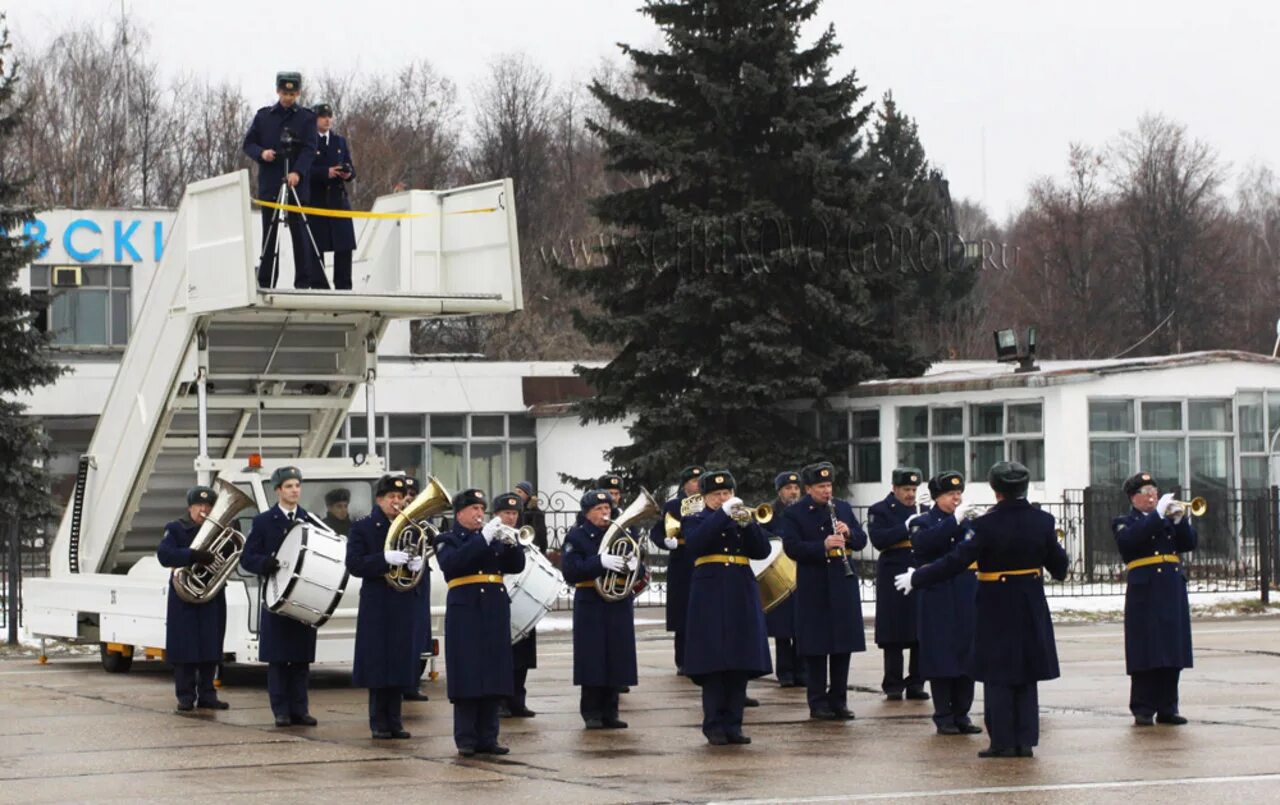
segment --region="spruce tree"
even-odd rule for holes
[[[664,48],[653,51],[623,46],[645,94],[625,98],[596,83],[590,89],[612,119],[592,125],[605,144],[609,167],[631,179],[626,188],[594,199],[593,212],[609,233],[593,267],[559,270],[564,282],[594,304],[575,311],[575,323],[593,343],[611,345],[617,354],[604,368],[578,368],[597,393],[576,409],[584,421],[615,421],[632,416],[631,443],[608,451],[607,457],[629,480],[658,490],[672,483],[681,465],[696,462],[733,469],[743,493],[752,501],[771,494],[774,473],[823,457],[845,467],[845,446],[826,442],[796,425],[794,406],[825,408],[829,399],[868,378],[917,374],[927,365],[909,336],[888,330],[879,318],[860,259],[877,223],[865,139],[870,109],[854,73],[833,79],[829,64],[840,48],[830,27],[806,47],[800,29],[817,12],[818,0],[674,0],[648,3],[642,9],[663,31]],[[898,294],[891,284],[879,293]]]
[[[21,165],[15,165],[8,147],[21,120],[25,103],[19,92],[18,65],[10,59],[11,45],[3,17],[0,13],[0,345],[0,421],[0,520],[7,523],[14,517],[32,520],[47,516],[51,508],[44,462],[47,458],[47,442],[36,420],[24,414],[25,406],[14,399],[16,394],[53,382],[64,370],[49,359],[49,336],[33,326],[42,306],[18,285],[19,270],[34,260],[45,245],[23,238],[23,224],[33,219],[35,210],[23,202],[24,183]]]

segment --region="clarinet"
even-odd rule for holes
[[[834,534],[838,533],[837,529],[838,519],[834,499],[828,500],[828,509]],[[846,552],[843,558],[844,570],[844,574],[847,578],[856,574],[852,566],[848,552],[848,542],[846,539]]]

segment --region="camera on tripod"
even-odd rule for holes
[[[291,129],[285,127],[281,129],[280,140],[280,150],[285,158],[291,161],[296,158],[298,150],[302,143],[301,139],[293,133]]]

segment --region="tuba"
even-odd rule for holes
[[[241,510],[254,505],[254,501],[229,482],[218,477],[213,484],[217,499],[189,548],[206,550],[214,554],[214,561],[207,565],[196,565],[179,568],[173,572],[173,589],[184,602],[195,604],[205,603],[217,595],[237,566],[247,538],[232,525]]]
[[[402,550],[412,558],[422,557],[424,561],[421,568],[415,573],[406,566],[392,567],[384,576],[389,586],[400,593],[414,589],[421,581],[427,570],[427,561],[434,552],[434,541],[440,532],[427,520],[447,510],[451,506],[449,494],[436,478],[430,477],[425,489],[406,505],[400,507],[399,512],[389,528],[384,546],[384,550]]]
[[[641,559],[642,544],[626,530],[635,522],[655,517],[662,509],[648,491],[641,488],[640,495],[610,525],[603,538],[598,552],[601,556],[609,554],[619,556],[626,560],[635,559],[635,568],[618,572],[608,571],[593,582],[598,594],[607,601],[614,602],[625,600],[632,595],[641,579]]]

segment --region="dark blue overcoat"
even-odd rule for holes
[[[682,533],[677,539],[678,547],[668,552],[668,563],[666,579],[666,603],[665,608],[666,630],[670,632],[679,632],[684,630],[688,612],[690,583],[693,572],[693,558],[686,545],[686,536]],[[665,546],[665,518],[669,514],[680,520],[681,502],[685,496],[681,493],[664,504],[659,518],[650,531],[650,540],[656,548],[667,550]]]
[[[1188,668],[1193,666],[1192,639],[1186,576],[1180,563],[1162,563],[1138,567],[1128,571],[1125,604],[1125,638],[1126,670],[1128,674],[1162,668]],[[1126,563],[1152,555],[1174,555],[1193,551],[1197,547],[1198,535],[1186,517],[1178,525],[1154,512],[1145,515],[1134,509],[1113,521],[1113,531],[1122,558]]]
[[[172,663],[197,663],[220,662],[222,658],[226,619],[225,587],[210,600],[200,604],[187,603],[172,588],[172,577],[167,594],[166,637],[165,651],[166,659]],[[191,520],[185,518],[166,524],[164,536],[157,549],[157,557],[162,566],[172,568],[186,567],[192,565],[192,552],[190,546],[200,528]]]
[[[310,168],[310,201],[312,206],[338,210],[352,210],[345,183],[354,179],[354,161],[346,138],[331,130],[326,137],[318,134],[314,159]],[[320,250],[324,252],[355,250],[356,238],[352,219],[320,216],[308,217],[312,233]],[[348,163],[353,169],[350,178],[329,177],[329,168],[341,166]]]
[[[380,509],[375,509],[370,515],[352,524],[347,539],[345,564],[351,574],[362,579],[360,591],[353,664],[353,685],[366,688],[413,687],[418,677],[419,642],[413,639],[420,618],[415,614],[421,603],[413,591],[397,591],[386,582],[384,575],[391,569],[384,557],[386,536],[391,522]]]
[[[1001,685],[1018,685],[1056,678],[1060,675],[1052,622],[1045,597],[1043,577],[1036,575],[1006,575],[994,581],[980,581],[978,590],[972,678]],[[922,589],[965,572],[970,564],[977,561],[979,573],[1046,568],[1054,579],[1064,580],[1070,562],[1056,536],[1053,516],[1034,507],[1024,498],[1001,501],[985,515],[969,522],[965,537],[952,552],[916,570],[913,585]]]
[[[511,696],[513,688],[513,664],[511,646],[510,603],[505,586],[501,580],[493,582],[466,584],[449,589],[446,597],[445,646],[447,693],[450,700]],[[480,530],[470,531],[455,521],[451,530],[442,534],[437,540],[436,556],[445,579],[449,581],[477,574],[513,574],[525,569],[524,549],[495,540],[487,544]]]
[[[294,137],[296,158],[289,163],[289,171],[299,173],[300,180],[296,188],[299,199],[305,203],[309,200],[309,177],[317,146],[316,118],[312,111],[296,103],[287,109],[278,103],[258,109],[243,140],[243,152],[258,165],[258,199],[275,201],[285,175],[284,148],[281,143],[283,130],[288,129]],[[276,158],[269,163],[262,160],[262,152],[269,149],[276,151]]]
[[[796,625],[798,614],[796,606],[796,594],[792,593],[773,609],[765,614],[766,630],[769,637],[784,639],[794,639],[796,635]],[[771,522],[764,528],[780,539],[780,526],[782,514],[787,507],[779,498],[774,501],[774,516]]]
[[[894,578],[913,565],[911,546],[901,544],[910,540],[906,524],[907,519],[916,514],[917,510],[901,503],[891,492],[886,498],[870,506],[867,515],[867,532],[872,545],[880,552],[877,561],[875,616],[875,642],[880,646],[913,644],[917,641],[916,627],[917,607],[914,593],[904,596],[894,587]]]
[[[633,598],[614,602],[603,599],[594,587],[575,588],[573,614],[574,684],[581,686],[614,687],[636,685],[638,681]],[[583,518],[582,522],[570,530],[565,539],[562,557],[562,572],[567,583],[575,585],[593,580],[605,574],[598,552],[605,531]]]
[[[263,600],[259,632],[259,660],[266,663],[315,662],[316,629],[310,625],[268,611]],[[241,565],[247,572],[264,576],[266,560],[274,557],[292,526],[277,504],[254,517],[241,558]],[[296,523],[302,523],[310,518],[300,505],[296,511]]]
[[[972,668],[973,648],[978,583],[975,571],[966,569],[954,577],[914,592],[917,608],[918,661],[920,674],[927,679],[935,679],[968,676]],[[965,530],[952,515],[943,512],[936,507],[913,520],[910,526],[914,560],[917,565],[927,564],[948,554],[964,539]]]
[[[785,553],[797,562],[797,589],[795,593],[797,612],[797,652],[803,656],[860,652],[866,649],[858,575],[846,575],[847,556],[828,556],[823,541],[834,533],[827,505],[817,505],[810,496],[806,495],[783,512],[778,530],[782,535]],[[836,500],[837,518],[850,528],[850,550],[859,551],[866,546],[867,537],[847,502]]]

